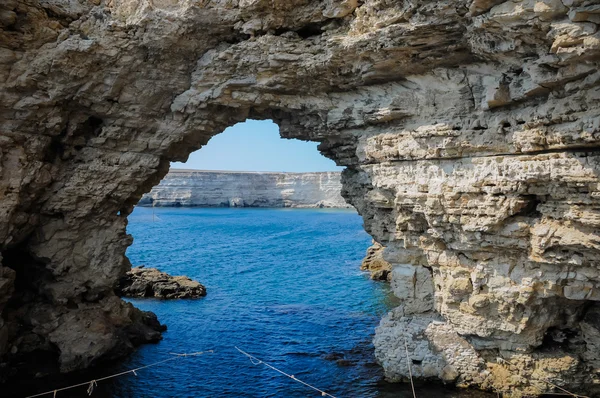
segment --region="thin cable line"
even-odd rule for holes
[[[336,398],[336,397],[324,391],[305,382],[297,378],[293,375],[288,374],[261,360],[247,353],[236,346],[234,347],[241,353],[247,356],[250,360],[252,364],[257,365],[262,364],[281,374],[290,378],[293,380],[298,382],[316,391],[320,392],[322,396],[327,396],[332,398]]]
[[[98,382],[132,373],[137,376],[137,371],[151,367],[156,366],[160,364],[178,359],[182,357],[195,356],[201,355],[207,353],[214,353],[213,349],[208,351],[204,351],[192,353],[186,353],[182,354],[174,353],[168,353],[175,356],[170,358],[137,368],[118,373],[104,377],[73,385],[70,386],[52,390],[37,394],[28,396],[25,398],[31,398],[43,396],[49,394],[53,394],[53,397],[56,397],[57,392],[84,386],[88,385],[87,395],[91,395]]]
[[[405,349],[406,355],[406,359],[410,380],[412,390],[413,398],[417,398],[414,385],[412,374],[411,366],[411,362],[409,358],[409,354],[407,342],[405,335],[404,337]]]
[[[574,397],[583,398],[590,398],[587,396],[581,395],[574,393],[571,392],[561,387],[542,378],[539,380],[541,380],[550,385],[564,392],[565,393],[561,395],[566,395]],[[551,395],[559,395],[555,393],[556,394],[548,394]]]

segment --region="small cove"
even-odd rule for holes
[[[133,265],[155,267],[172,275],[187,275],[207,286],[208,295],[202,299],[181,300],[129,299],[138,308],[154,312],[169,328],[160,344],[142,346],[127,359],[85,375],[79,381],[146,365],[171,357],[169,353],[214,350],[212,354],[178,360],[140,371],[137,377],[129,375],[100,383],[93,396],[100,397],[300,397],[318,396],[315,392],[261,365],[255,365],[233,348],[236,346],[277,367],[338,397],[412,398],[411,386],[385,383],[381,368],[375,363],[371,341],[379,319],[397,303],[387,284],[372,281],[358,268],[371,239],[362,226],[362,218],[352,210],[313,209],[138,208],[129,217],[128,232],[134,236],[134,242],[127,254]],[[418,397],[485,397],[489,395],[473,391],[458,391],[427,383],[416,386]],[[59,397],[87,396],[84,389],[61,393]],[[51,388],[73,384],[64,381]]]
[[[332,393],[347,395],[350,390],[359,396],[367,396],[372,388],[366,380],[375,381],[378,371],[370,356],[370,336],[379,318],[392,304],[393,299],[386,286],[369,280],[359,269],[361,258],[370,243],[370,237],[363,231],[361,218],[353,211],[298,209],[154,209],[139,208],[131,215],[128,230],[136,239],[127,254],[134,265],[143,264],[158,268],[173,275],[184,274],[206,285],[209,294],[203,299],[170,301],[150,300],[131,300],[136,306],[156,313],[170,328],[160,345],[143,347],[136,356],[140,363],[158,359],[161,345],[165,351],[186,351],[215,350],[214,354],[177,362],[183,372],[191,372],[199,375],[191,378],[201,396],[233,396],[264,397],[275,396],[304,397],[311,394],[310,390],[262,366],[254,366],[234,349],[236,345],[266,361]]]

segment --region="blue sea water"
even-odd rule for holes
[[[140,308],[154,312],[170,327],[160,345],[143,347],[132,360],[140,364],[152,362],[175,352],[214,350],[214,354],[181,360],[170,364],[167,375],[162,368],[151,369],[152,376],[168,378],[167,386],[157,386],[151,377],[138,378],[135,384],[124,381],[120,387],[123,394],[148,390],[148,396],[306,397],[318,394],[262,365],[254,365],[233,347],[236,346],[281,369],[336,396],[374,396],[379,373],[372,363],[370,341],[378,320],[390,307],[392,298],[386,285],[371,281],[358,268],[371,239],[362,227],[362,220],[354,211],[298,209],[153,209],[143,208],[137,208],[130,217],[128,231],[135,239],[127,254],[133,264],[155,267],[174,275],[187,275],[207,286],[207,297],[196,300],[131,300]]]
[[[140,309],[152,311],[169,327],[161,343],[142,346],[134,354],[105,372],[126,370],[170,358],[170,354],[214,350],[214,353],[180,359],[139,371],[137,377],[131,375],[101,382],[94,394],[101,397],[312,397],[320,394],[260,364],[256,365],[236,350],[237,346],[266,362],[337,397],[413,397],[409,385],[393,385],[383,382],[383,372],[373,359],[372,336],[380,318],[397,304],[385,283],[371,281],[358,267],[372,239],[363,230],[361,217],[350,210],[270,209],[137,208],[129,217],[128,232],[134,236],[134,242],[127,252],[132,264],[154,267],[173,275],[186,275],[205,284],[208,294],[204,298],[188,300],[131,299]],[[417,385],[418,397],[480,397],[485,395],[472,392],[459,392],[436,385]],[[58,396],[86,396],[84,387],[78,391]]]

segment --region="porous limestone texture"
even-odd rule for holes
[[[210,207],[290,207],[313,208],[346,208],[350,207],[341,196],[341,175],[337,172],[291,173],[257,172],[208,171],[171,169],[158,185],[142,197],[138,205],[143,206],[187,206]]]
[[[172,276],[160,271],[155,268],[146,268],[143,266],[138,266],[130,270],[120,279],[116,289],[117,295],[128,297],[152,297],[165,299],[196,298],[202,297],[206,295],[206,288],[200,283],[185,276]]]
[[[369,271],[371,279],[376,280],[387,281],[391,281],[391,275],[392,265],[383,258],[384,250],[385,248],[377,242],[373,242],[373,245],[368,248],[366,255],[362,262],[360,269],[365,271]]]
[[[414,374],[497,391],[512,396],[558,391],[554,386],[589,395],[599,393],[600,227],[600,31],[600,3],[590,0],[361,0],[3,0],[0,5],[0,249],[2,253],[0,347],[2,364],[16,363],[24,351],[48,354],[65,371],[90,365],[125,340],[135,312],[112,294],[116,282],[131,267],[124,254],[132,238],[126,234],[127,217],[139,199],[166,175],[170,161],[181,161],[225,128],[246,119],[271,119],[279,124],[282,137],[318,141],[320,151],[344,167],[342,195],[362,214],[366,230],[385,247],[384,258],[394,266],[392,282],[406,303],[383,320],[375,336],[376,355],[391,381],[407,377],[403,335],[407,337]],[[76,356],[66,343],[78,340]]]

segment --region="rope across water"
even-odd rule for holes
[[[132,373],[137,376],[138,371],[159,365],[171,361],[179,359],[183,357],[197,356],[207,353],[213,353],[213,350],[181,354],[175,353],[170,353],[173,357],[147,365],[133,369],[132,369],[89,381],[36,394],[25,397],[28,398],[34,398],[52,394],[54,398],[56,398],[58,392],[80,387],[87,386],[87,394],[91,396],[98,384],[98,382],[118,377]],[[237,347],[234,348],[238,351],[249,358],[252,364],[257,365],[262,364],[271,369],[281,374],[318,392],[324,397],[337,398],[333,395],[328,393],[285,372],[261,360]]]
[[[46,395],[52,394],[55,398],[58,392],[88,385],[87,393],[91,396],[98,382],[132,373],[137,376],[137,371],[155,366],[184,357],[195,356],[201,355],[207,353],[213,353],[213,349],[208,351],[204,351],[191,353],[177,354],[179,353],[170,353],[173,357],[160,361],[144,366],[96,379],[62,388],[51,390],[41,393],[28,396],[26,398],[40,397]]]
[[[250,360],[252,364],[257,365],[262,364],[275,371],[281,374],[290,378],[295,381],[300,383],[316,391],[320,392],[322,396],[330,397],[332,398],[336,398],[336,397],[324,391],[301,380],[297,378],[293,375],[288,374],[265,362],[255,357],[240,349],[236,346],[235,348],[241,353],[247,356]]]

